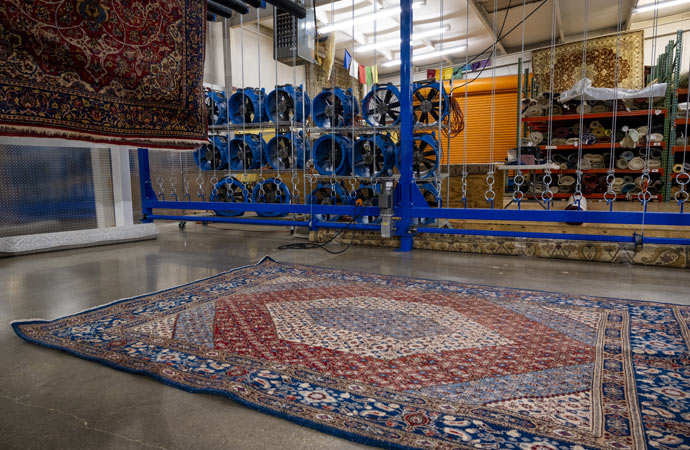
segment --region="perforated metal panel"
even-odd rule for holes
[[[115,225],[110,158],[109,149],[21,146],[0,146],[0,237],[88,229]]]
[[[149,163],[152,186],[158,198],[162,200],[174,200],[201,201],[209,199],[212,191],[212,182],[214,177],[219,181],[230,173],[226,171],[201,171],[195,163],[192,151],[171,151],[150,149],[149,154]],[[142,217],[137,150],[132,149],[129,154],[131,177],[133,215],[134,223],[139,223]],[[159,214],[174,213],[179,213],[179,211],[156,210]],[[199,195],[201,191],[203,198]]]

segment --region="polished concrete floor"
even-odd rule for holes
[[[225,269],[254,263],[266,254],[285,262],[298,262],[329,267],[504,286],[558,291],[564,293],[616,297],[690,304],[690,270],[585,263],[423,251],[400,253],[388,249],[353,247],[342,255],[331,255],[321,250],[279,251],[277,246],[293,240],[286,230],[249,231],[220,229],[191,224],[183,233],[173,224],[162,224],[159,240],[0,259],[0,449],[334,449],[365,448],[243,407],[221,397],[186,393],[142,376],[128,374],[19,340],[8,325],[12,319],[55,318],[118,299],[166,288],[217,273]]]

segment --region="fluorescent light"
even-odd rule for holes
[[[364,14],[351,19],[341,21],[321,27],[319,30],[320,33],[327,33],[338,30],[345,30],[349,28],[351,29],[354,25],[359,25],[375,21],[382,18],[400,14],[401,10],[400,6],[381,9],[375,12]],[[415,9],[426,4],[425,0],[422,2],[416,2],[412,4],[412,9]]]
[[[373,50],[381,49],[397,45],[400,45],[401,39],[399,38],[384,40],[358,47],[354,50],[357,52],[367,52]],[[444,27],[413,33],[411,40],[414,42],[427,37],[440,35],[450,29],[450,25],[445,25]]]
[[[632,12],[636,13],[640,13],[673,6],[684,4],[690,2],[690,0],[671,0],[667,1],[663,1],[656,4],[652,3],[638,7]]]
[[[445,55],[455,53],[462,51],[466,49],[466,45],[457,46],[440,50],[435,50],[430,52],[426,52],[421,54],[413,55],[412,61],[415,62],[422,60]],[[388,67],[397,65],[401,64],[401,59],[395,59],[382,64],[383,67]]]

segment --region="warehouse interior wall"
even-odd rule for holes
[[[251,87],[263,87],[267,93],[273,90],[275,85],[290,84],[305,84],[305,66],[297,66],[293,72],[293,67],[273,60],[273,41],[272,30],[268,30],[262,27],[259,34],[255,24],[231,29],[232,84],[234,88]],[[224,89],[225,81],[223,45],[223,22],[207,22],[206,43],[206,56],[204,68],[204,82]]]

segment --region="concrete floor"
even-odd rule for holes
[[[0,259],[0,399],[0,449],[7,449],[240,449],[350,449],[362,446],[247,409],[221,397],[187,393],[164,385],[146,377],[127,374],[53,350],[20,341],[8,324],[12,319],[55,318],[118,299],[170,287],[217,273],[226,269],[253,263],[267,254],[283,262],[299,262],[328,267],[514,287],[550,290],[575,294],[606,296],[690,304],[690,271],[671,269],[422,251],[401,254],[388,249],[355,247],[341,255],[331,255],[321,250],[279,251],[275,248],[292,240],[285,230],[256,231],[226,230],[190,224],[183,233],[173,224],[161,224],[159,240]]]

